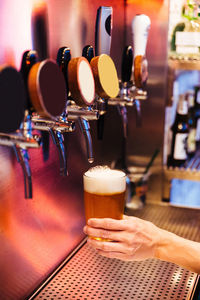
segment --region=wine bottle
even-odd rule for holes
[[[172,134],[171,154],[168,157],[168,166],[177,167],[179,167],[183,165],[187,158],[187,151],[186,144],[188,136],[189,131],[188,122],[188,104],[186,98],[185,100],[185,95],[180,95],[179,100],[177,107],[177,110],[175,120],[171,128]]]
[[[196,149],[196,126],[195,111],[196,113],[194,100],[195,98],[195,92],[194,90],[190,90],[186,92],[185,96],[188,103],[188,121],[189,131],[187,141],[187,153],[189,158],[190,158],[195,155]]]
[[[196,86],[195,89],[195,105],[194,103],[195,110],[195,114],[196,130],[196,146],[199,150],[200,144],[200,86]]]

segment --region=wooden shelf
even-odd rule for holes
[[[168,62],[169,69],[170,68],[174,70],[200,70],[200,60],[185,60],[173,59],[169,59]]]
[[[170,198],[170,192],[171,184],[171,180],[175,178],[178,179],[196,181],[200,181],[200,171],[195,170],[193,171],[189,169],[188,170],[183,168],[173,168],[175,169],[167,168],[165,165],[163,168],[163,198],[168,199]]]
[[[199,170],[195,170],[180,168],[167,168],[165,165],[164,168],[164,173],[166,177],[170,180],[174,178],[182,179],[187,180],[199,181],[200,179],[200,172]]]

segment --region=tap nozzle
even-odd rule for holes
[[[64,137],[62,133],[56,130],[54,130],[51,128],[50,127],[49,131],[51,135],[52,139],[58,150],[60,163],[60,175],[64,176],[68,175],[67,166],[66,153],[64,143]]]
[[[94,161],[93,151],[92,140],[90,132],[90,126],[88,120],[82,117],[79,117],[78,120],[80,128],[84,135],[86,143],[87,153],[88,161],[89,163],[93,163]]]
[[[42,118],[39,116],[33,116],[32,119],[33,124],[33,128],[44,132],[49,132],[52,138],[53,142],[56,146],[58,150],[60,165],[60,175],[64,176],[68,175],[66,153],[64,143],[64,133],[74,131],[75,127],[74,122],[72,121],[68,121],[66,120],[66,116],[64,113],[60,118],[60,119],[56,121],[54,120]]]
[[[25,198],[27,199],[31,199],[32,197],[32,180],[31,171],[29,163],[30,158],[28,153],[27,149],[20,148],[18,145],[14,144],[13,147],[18,163],[20,163],[21,166],[23,171],[24,179],[24,184]]]
[[[74,101],[70,100],[68,103],[67,109],[68,115],[67,117],[69,120],[78,121],[79,126],[81,130],[81,131],[84,135],[85,140],[86,144],[88,163],[93,163],[94,160],[93,153],[92,139],[91,137],[89,121],[95,120],[99,120],[100,115],[100,111],[96,105],[96,103],[94,108],[90,106],[85,107],[81,107],[77,105],[76,105]]]

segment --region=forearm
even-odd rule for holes
[[[155,254],[155,257],[161,260],[172,262],[192,271],[200,274],[200,243],[195,242],[185,239],[165,230],[161,230],[161,235],[160,240],[157,246]]]

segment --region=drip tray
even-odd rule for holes
[[[82,299],[88,300],[93,299],[110,299],[117,300],[134,299],[139,300],[178,299],[182,300],[191,298],[197,279],[197,275],[174,264],[153,259],[140,262],[124,262],[119,260],[106,258],[99,255],[86,244],[83,245],[62,268],[55,276],[38,291],[32,299]],[[139,213],[140,217],[146,215],[146,219],[151,215],[149,210],[153,209],[153,216],[158,217],[163,223],[160,210],[162,211],[166,221],[162,227],[171,227],[169,215],[171,216],[171,220],[177,220],[179,223],[178,229],[183,237],[185,231],[187,236],[191,228],[190,224],[187,225],[184,220],[184,227],[180,225],[181,220],[191,219],[191,214],[196,215],[196,223],[193,217],[193,232],[199,236],[199,212],[170,207],[161,207],[151,206]],[[180,215],[180,220],[176,219],[177,214]]]

